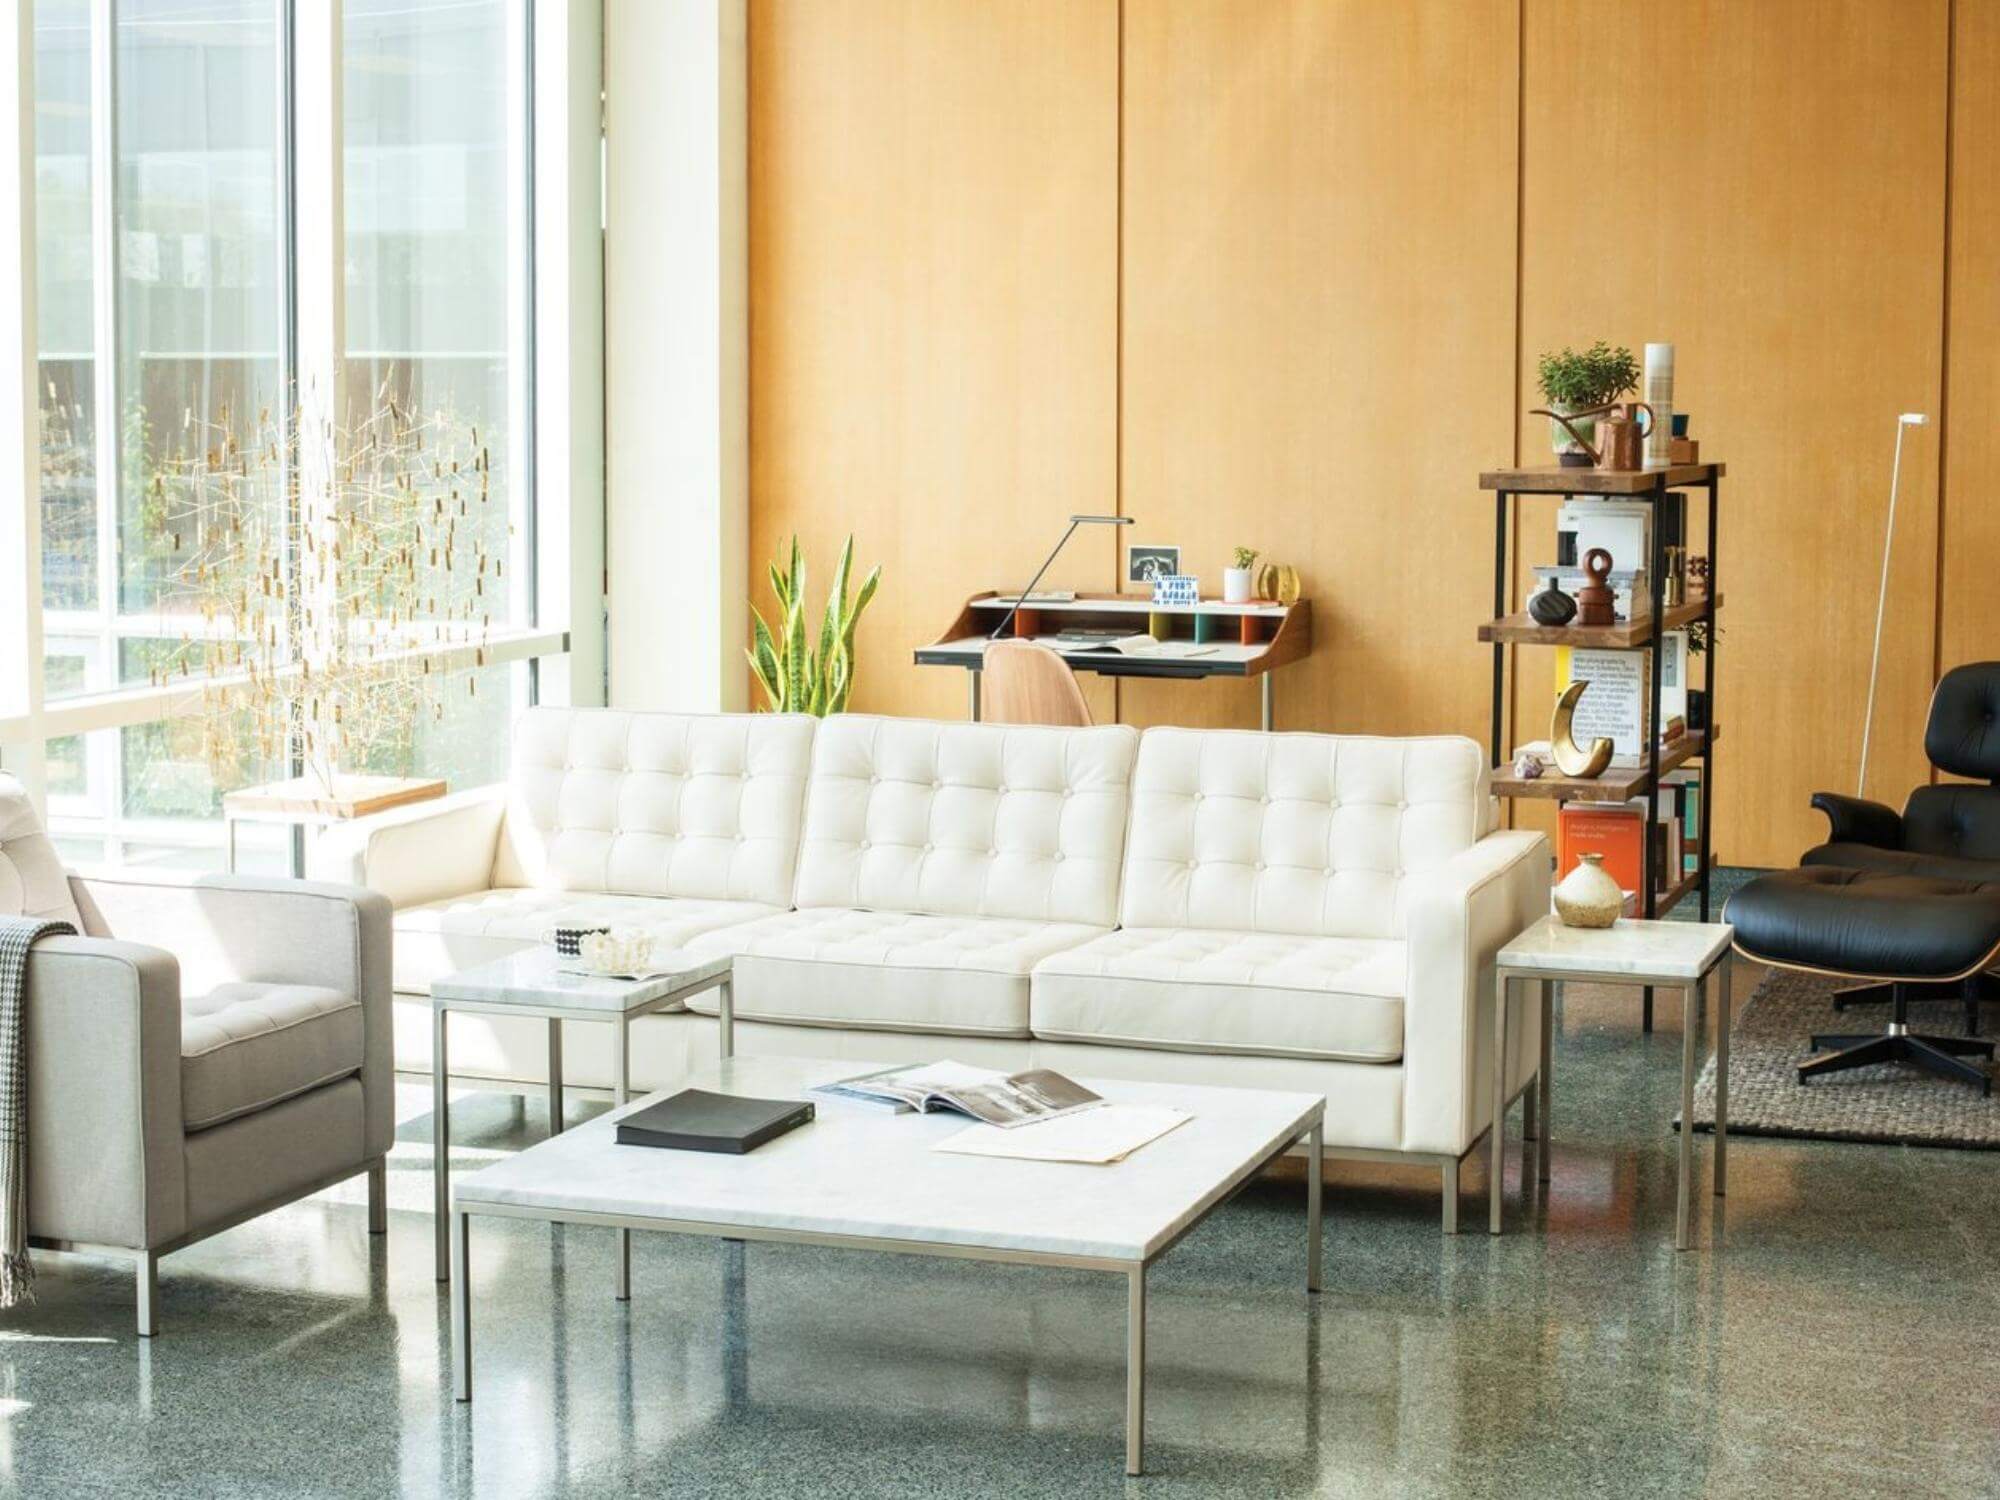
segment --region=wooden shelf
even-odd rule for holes
[[[1523,779],[1497,769],[1492,779],[1493,796],[1509,798],[1535,798],[1562,801],[1621,803],[1646,794],[1651,785],[1651,773],[1646,766],[1608,768],[1599,777],[1586,779],[1562,776],[1551,765],[1540,778]],[[1704,755],[1717,732],[1714,728],[1707,732],[1690,732],[1660,753],[1660,772],[1663,777],[1689,761]]]
[[[1631,649],[1650,645],[1654,639],[1651,619],[1609,626],[1546,626],[1537,623],[1523,611],[1483,623],[1477,628],[1480,642],[1615,649]],[[1664,610],[1665,628],[1671,632],[1707,615],[1711,607],[1719,609],[1723,601],[1719,593],[1711,600],[1707,595]]]
[[[1481,490],[1526,494],[1588,494],[1643,495],[1651,493],[1664,482],[1664,489],[1674,489],[1703,485],[1724,475],[1726,468],[1722,463],[1702,463],[1624,472],[1550,465],[1500,469],[1482,472],[1478,478]]]

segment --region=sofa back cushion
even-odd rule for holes
[[[840,715],[823,721],[815,744],[798,881],[798,906],[1114,925],[1137,731],[1123,725],[1084,729],[946,722]]]
[[[12,775],[0,772],[0,915],[69,921],[80,934],[86,927],[75,905],[65,869],[21,782]]]
[[[1354,938],[1402,937],[1406,889],[1432,868],[1472,845],[1492,825],[1489,770],[1481,747],[1462,737],[1406,738],[1159,729],[1145,731],[1135,770],[1130,843],[1121,907],[1122,925],[1133,928],[1196,928]]]
[[[538,707],[519,716],[514,730],[507,809],[494,877],[494,885],[791,905],[801,816],[815,720],[799,715],[689,715]]]

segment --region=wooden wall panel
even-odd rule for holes
[[[1136,540],[1181,543],[1186,567],[1217,592],[1231,546],[1241,543],[1299,567],[1314,604],[1315,654],[1278,675],[1278,727],[1392,733],[1459,731],[1485,736],[1489,662],[1473,631],[1490,610],[1490,524],[1473,481],[1478,469],[1507,454],[1512,432],[1516,134],[1515,0],[1413,6],[1369,0],[1127,0],[1125,28],[1123,502]],[[1253,685],[1125,683],[1122,716],[1132,723],[1258,723]]]
[[[819,594],[847,531],[856,533],[859,561],[884,564],[884,586],[860,629],[856,710],[962,717],[964,674],[911,666],[912,646],[936,636],[971,589],[1031,573],[1072,512],[1108,510],[1115,496],[1117,93],[1117,0],[1012,0],[1006,5],[938,3],[934,0],[755,0],[750,9],[751,379],[751,587],[768,614],[764,566],[795,530],[804,537]],[[1080,535],[1048,583],[1101,588],[1111,571],[1109,534]],[[1098,688],[1096,712],[1109,719],[1112,695]]]
[[[1852,789],[1856,773],[1895,420],[1901,410],[1937,411],[1941,366],[1947,0],[1758,0],[1657,0],[1611,7],[1588,0],[1527,0],[1525,12],[1521,302],[1524,391],[1540,350],[1601,337],[1637,348],[1649,338],[1677,344],[1677,405],[1691,412],[1704,454],[1726,460],[1718,857],[1731,864],[1786,865],[1824,833],[1808,799],[1815,788]],[[1928,773],[1919,742],[1932,674],[1936,595],[1937,447],[1926,433],[1908,448],[1870,788],[1897,800]],[[1523,688],[1521,734],[1538,734],[1548,695]],[[1549,527],[1539,520],[1525,534],[1532,561],[1553,555]],[[1546,450],[1546,423],[1523,418],[1522,454]]]
[[[1968,661],[2000,658],[2000,588],[1995,582],[2000,562],[2000,374],[2000,0],[1956,0],[1955,19],[1947,397],[1939,571],[1941,588],[1939,662],[1944,668]]]

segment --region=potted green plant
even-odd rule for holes
[[[806,567],[798,537],[792,537],[786,570],[771,564],[768,576],[779,606],[775,630],[752,605],[753,643],[747,650],[750,664],[772,712],[823,715],[845,712],[854,680],[854,634],[860,617],[877,590],[882,573],[879,564],[864,579],[857,594],[849,595],[854,544],[850,533],[841,552],[823,616],[815,639],[808,616]]]
[[[1233,548],[1234,566],[1223,570],[1223,600],[1227,603],[1245,603],[1252,597],[1252,570],[1259,554],[1256,550],[1240,546]]]
[[[1636,389],[1641,372],[1638,362],[1628,347],[1613,348],[1601,340],[1582,352],[1569,348],[1542,354],[1538,364],[1538,384],[1548,408],[1567,418],[1587,442],[1595,437],[1595,416],[1578,416],[1606,404]],[[1588,466],[1592,460],[1583,443],[1559,422],[1550,421],[1552,447],[1560,463],[1566,466]]]

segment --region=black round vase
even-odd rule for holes
[[[1527,608],[1529,615],[1539,626],[1564,626],[1576,617],[1578,607],[1575,600],[1561,590],[1557,583],[1551,579],[1545,588],[1530,598]]]

